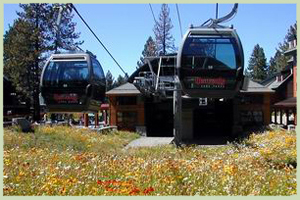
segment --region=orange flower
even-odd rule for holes
[[[149,187],[147,188],[142,192],[145,194],[147,194],[154,191],[154,188],[153,187]]]
[[[135,195],[139,193],[140,191],[138,188],[134,187],[129,193],[129,195]]]
[[[110,187],[105,187],[105,190],[111,192],[117,191],[116,190]]]

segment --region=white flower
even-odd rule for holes
[[[253,155],[255,157],[259,157],[260,156],[259,152],[254,152]]]

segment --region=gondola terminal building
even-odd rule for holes
[[[245,81],[243,87],[233,99],[227,98],[212,99],[208,98],[186,98],[182,97],[182,113],[183,139],[191,139],[200,138],[207,134],[211,136],[223,136],[235,134],[254,126],[268,125],[272,123],[279,124],[286,127],[297,125],[296,98],[296,42],[291,42],[290,49],[285,53],[292,56],[288,66],[283,70],[272,77],[260,83],[249,80]],[[137,131],[149,136],[173,136],[174,119],[173,110],[173,99],[172,92],[165,90],[165,92],[158,98],[147,90],[147,84],[136,84],[142,73],[143,77],[149,73],[149,68],[146,64],[132,74],[127,83],[111,90],[106,93],[109,100],[110,125],[114,125],[123,130]],[[172,79],[172,73],[176,63],[176,55],[170,55],[167,59],[165,68],[160,72],[165,79]],[[151,59],[152,70],[157,71],[157,65],[160,57]]]

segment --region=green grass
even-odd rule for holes
[[[55,149],[61,151],[69,149],[76,151],[91,152],[117,152],[125,146],[131,141],[139,137],[139,135],[134,133],[118,131],[113,132],[109,134],[102,134],[86,129],[79,129],[62,126],[58,126],[54,127],[47,126],[45,127],[36,127],[34,134],[29,133],[25,134],[21,132],[16,128],[12,127],[8,129],[5,129],[4,140],[5,141],[4,146],[5,149],[10,149],[16,147],[23,149],[38,148],[42,148]]]
[[[296,194],[296,166],[297,162],[296,141],[296,132],[270,131],[263,134],[253,134],[246,140],[241,143],[215,147],[201,146],[189,146],[182,148],[177,148],[172,145],[154,147],[132,148],[126,149],[122,148],[131,141],[139,137],[137,134],[128,132],[117,132],[106,134],[101,134],[85,129],[78,129],[66,127],[41,127],[36,129],[34,134],[23,134],[14,128],[4,129],[4,195],[291,195]]]

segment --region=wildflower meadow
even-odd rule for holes
[[[180,148],[170,145],[154,147],[124,148],[129,142],[139,137],[136,133],[118,131],[110,133],[102,134],[86,129],[79,129],[61,126],[53,127],[35,127],[35,132],[26,134],[19,131],[14,127],[4,128],[4,147],[3,192],[4,196],[19,195],[70,195],[74,196],[81,195],[127,195],[204,195],[296,195],[296,168],[297,164],[296,139],[296,133],[279,130],[250,135],[248,139],[238,143],[231,143],[221,146],[199,146],[193,145]]]

